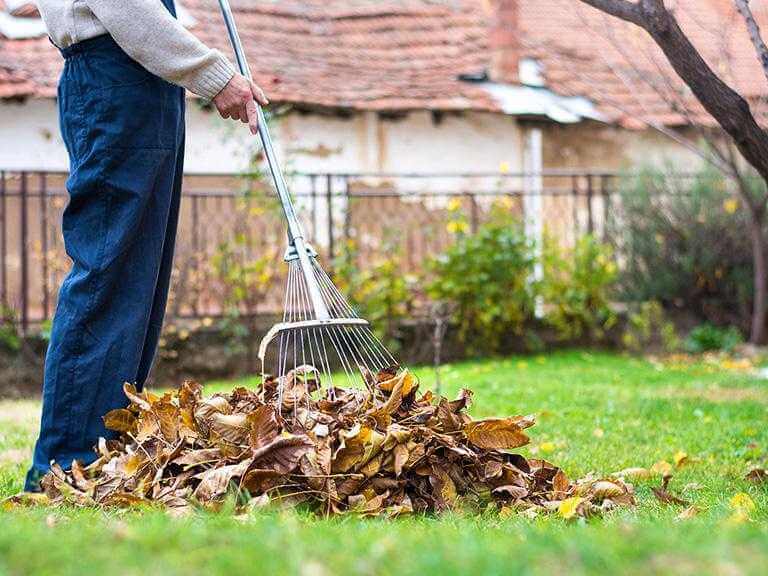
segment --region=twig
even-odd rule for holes
[[[768,80],[768,49],[761,35],[760,28],[756,21],[749,5],[749,0],[734,0],[735,6],[744,19],[750,38],[760,60],[763,68],[764,73]]]

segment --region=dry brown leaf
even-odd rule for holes
[[[495,449],[500,450],[517,448],[528,444],[531,439],[521,430],[533,424],[528,421],[519,417],[501,419],[495,418],[468,422],[463,428],[468,440],[477,447],[485,449]]]
[[[105,427],[111,430],[122,433],[134,433],[136,429],[136,416],[130,410],[124,409],[114,409],[107,413],[103,418]]]
[[[121,433],[120,439],[98,441],[96,460],[85,469],[77,463],[68,472],[55,465],[44,479],[46,498],[54,505],[130,507],[150,502],[164,507],[172,515],[184,515],[200,504],[217,510],[230,490],[239,490],[235,512],[239,517],[267,504],[283,507],[309,502],[320,514],[336,514],[350,511],[364,515],[398,516],[403,514],[439,512],[461,506],[464,497],[478,504],[488,501],[530,517],[542,512],[558,512],[565,517],[584,516],[635,503],[630,486],[618,476],[606,479],[587,478],[574,483],[556,465],[506,451],[528,443],[524,430],[534,424],[533,417],[489,418],[473,422],[466,412],[473,394],[463,389],[454,401],[434,397],[430,390],[418,397],[418,383],[410,372],[393,367],[365,378],[369,389],[335,388],[320,394],[317,370],[307,366],[280,379],[267,378],[257,391],[240,388],[204,399],[200,385],[186,381],[178,391],[159,396],[124,386],[131,406],[107,414],[104,419]]]
[[[768,482],[768,471],[762,468],[754,468],[747,473],[745,477],[746,480],[756,484],[763,484]]]
[[[690,505],[679,513],[676,518],[680,520],[687,520],[695,517],[701,513],[701,509],[694,505]]]
[[[657,499],[661,502],[667,504],[671,504],[685,506],[690,506],[691,503],[669,492],[668,487],[672,475],[665,475],[663,478],[661,487],[652,487],[652,491]]]
[[[249,428],[246,414],[229,414],[215,413],[210,416],[209,421],[210,433],[216,435],[220,438],[232,444],[239,445],[243,445],[247,443],[249,435]]]
[[[278,436],[279,428],[274,408],[270,406],[264,405],[258,407],[247,416],[247,424],[249,428],[250,442],[251,447],[255,449],[261,448],[274,440]]]
[[[248,459],[238,464],[228,465],[212,469],[202,472],[196,476],[201,480],[194,493],[197,499],[204,502],[212,500],[220,496],[226,492],[229,486],[230,482],[244,474],[251,463]]]
[[[263,468],[273,469],[280,474],[287,474],[293,471],[297,466],[299,461],[314,445],[307,436],[286,436],[275,439],[267,445],[252,452],[252,458],[254,463]]]

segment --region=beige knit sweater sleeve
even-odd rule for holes
[[[206,46],[174,18],[159,0],[85,0],[93,14],[122,49],[131,57],[152,73],[174,84],[182,86],[207,99],[215,97],[234,75],[235,71],[232,65],[221,53]]]

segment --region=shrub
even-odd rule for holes
[[[684,347],[687,352],[694,353],[699,353],[718,350],[729,352],[744,341],[738,329],[734,327],[718,327],[708,323],[705,323],[694,328],[688,335],[684,343]]]
[[[541,294],[546,307],[545,321],[554,327],[561,339],[574,339],[586,336],[594,340],[600,340],[615,323],[617,318],[610,305],[610,293],[617,276],[617,270],[611,247],[597,241],[593,236],[589,235],[579,239],[573,248],[564,248],[551,238],[545,240],[543,252],[543,281],[541,285]]]
[[[427,293],[433,300],[447,302],[454,311],[452,319],[458,326],[458,336],[471,353],[499,351],[504,335],[523,333],[525,324],[534,314],[535,287],[530,281],[534,263],[530,243],[526,238],[522,227],[517,221],[492,221],[480,227],[477,233],[471,235],[459,234],[455,243],[430,264],[431,279],[427,286]]]
[[[402,321],[412,315],[413,289],[416,279],[401,272],[401,251],[398,244],[393,241],[385,241],[377,255],[362,269],[357,266],[358,251],[354,240],[348,240],[340,256],[335,259],[333,264],[334,282],[359,315],[369,320],[376,335],[389,350],[395,353],[400,349],[399,330]]]
[[[10,307],[0,303],[0,347],[12,352],[18,352],[21,348],[22,340],[17,328],[15,312]]]
[[[610,223],[612,234],[621,250],[623,269],[620,281],[620,299],[632,302],[659,301],[662,305],[692,312],[698,318],[718,324],[735,324],[745,327],[749,325],[753,287],[751,248],[746,221],[747,217],[738,200],[728,189],[722,175],[710,169],[685,178],[668,176],[658,171],[646,170],[638,176],[623,179],[620,197],[620,210]]]
[[[673,323],[666,319],[664,309],[659,302],[649,301],[638,304],[632,305],[628,311],[626,328],[622,336],[622,343],[627,350],[636,353],[643,353],[655,348],[661,347],[665,352],[673,352],[681,346]]]

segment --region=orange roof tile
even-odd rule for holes
[[[411,109],[500,111],[500,106],[479,83],[461,80],[459,76],[480,76],[492,67],[493,56],[490,41],[492,0],[232,0],[234,10],[255,78],[274,101],[309,107],[398,111]],[[520,56],[540,60],[547,86],[559,94],[585,96],[610,120],[631,127],[642,125],[638,119],[667,124],[710,121],[675,77],[660,52],[642,30],[605,15],[575,0],[520,0],[515,31]],[[767,101],[768,85],[740,18],[729,0],[677,0],[676,8],[681,24],[712,66],[755,104]],[[11,40],[0,37],[0,64],[22,71],[33,86],[27,95],[53,97],[62,60],[46,38]],[[186,0],[183,4],[197,22],[193,31],[206,43],[231,53],[215,0]],[[768,8],[762,3],[752,6],[764,29],[768,31]],[[0,98],[6,83],[0,75]]]

